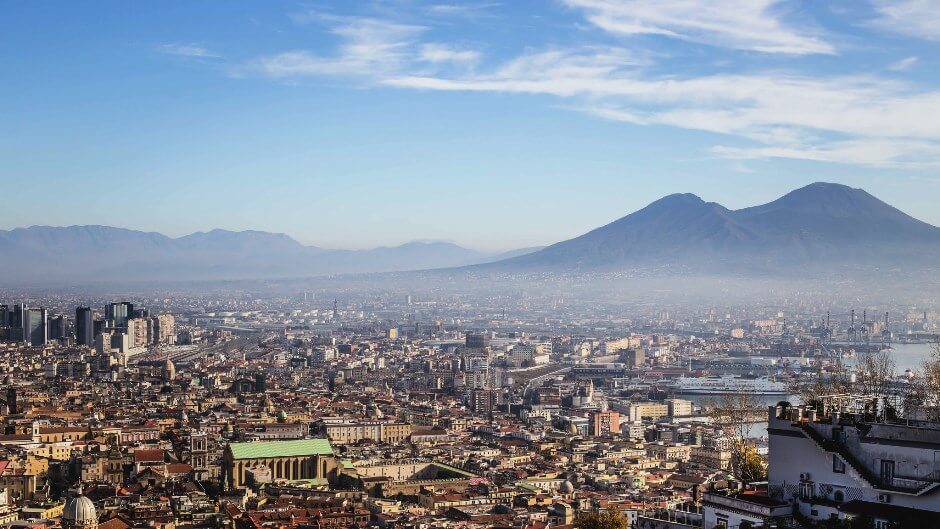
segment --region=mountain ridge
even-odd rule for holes
[[[910,216],[861,189],[830,183],[816,182],[790,192],[766,204],[731,210],[715,202],[707,202],[693,194],[679,193],[666,196],[636,211],[577,237],[556,243],[540,251],[482,266],[489,269],[590,271],[639,266],[664,266],[708,272],[740,270],[792,271],[793,267],[804,265],[826,266],[846,259],[863,266],[884,266],[902,259],[912,260],[909,265],[926,265],[940,261],[940,229]]]
[[[337,250],[305,245],[283,233],[216,229],[173,238],[159,233],[98,225],[38,226],[0,231],[0,281],[8,283],[69,282],[153,279],[160,280],[275,279],[331,275],[430,270],[510,272],[619,272],[625,270],[650,270],[659,273],[699,273],[725,275],[757,273],[795,275],[844,264],[871,269],[890,267],[937,268],[940,261],[940,229],[914,218],[861,189],[817,181],[764,204],[733,210],[690,193],[675,193],[577,237],[543,247],[525,248],[499,254],[474,251],[446,241],[417,241],[365,250]]]
[[[251,230],[238,231],[219,229],[197,232],[173,238],[160,233],[99,225],[71,225],[62,227],[38,226],[0,230],[0,282],[10,284],[26,282],[74,282],[148,279],[159,280],[273,279],[326,275],[404,271],[463,266],[501,258],[504,254],[476,251],[445,241],[410,241],[397,246],[386,246],[362,250],[327,249],[303,244],[285,234]]]

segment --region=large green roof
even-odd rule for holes
[[[322,455],[332,455],[334,450],[327,439],[306,439],[302,440],[266,441],[233,443],[229,445],[234,459],[257,459]]]

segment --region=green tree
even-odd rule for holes
[[[763,480],[766,476],[766,462],[758,453],[756,447],[750,438],[750,433],[753,423],[765,413],[763,407],[753,394],[748,393],[723,395],[719,401],[703,404],[707,409],[707,415],[712,422],[730,441],[728,448],[731,453],[731,466],[729,470],[733,476],[745,484]]]
[[[575,527],[579,529],[628,529],[629,526],[628,521],[621,513],[613,509],[609,509],[602,512],[591,513],[580,515],[574,522]]]

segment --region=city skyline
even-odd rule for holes
[[[662,2],[653,7],[606,1],[569,0],[535,4],[391,2],[242,5],[235,8],[212,3],[168,9],[110,4],[18,7],[3,23],[5,64],[16,75],[0,89],[2,155],[7,162],[0,173],[9,197],[3,229],[33,225],[102,224],[179,235],[216,228],[284,232],[304,243],[333,248],[366,248],[420,240],[444,240],[491,252],[544,244],[573,237],[673,192],[690,192],[733,209],[768,201],[788,190],[822,179],[864,188],[922,220],[937,225],[935,163],[940,133],[930,115],[937,101],[936,32],[928,2],[829,3],[763,2],[709,7],[694,18],[685,2]],[[78,22],[65,31],[40,31],[62,17]]]

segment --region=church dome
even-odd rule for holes
[[[97,526],[98,522],[96,510],[93,502],[86,496],[79,494],[69,499],[66,504],[62,516],[63,526],[74,527],[79,528],[93,526]]]
[[[573,484],[571,482],[566,480],[560,485],[559,490],[562,493],[568,494],[573,493],[575,489],[574,488]]]

